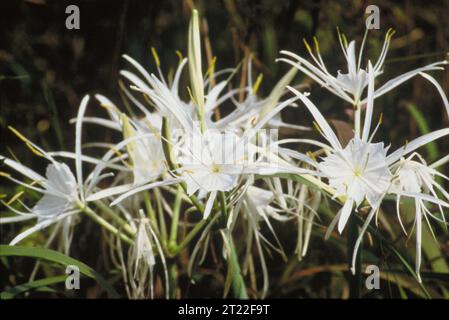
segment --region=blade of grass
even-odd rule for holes
[[[20,294],[35,289],[37,289],[58,283],[65,282],[67,275],[60,276],[50,277],[29,282],[15,286],[0,293],[0,299],[11,299]]]
[[[417,107],[413,104],[407,104],[407,109],[413,118],[416,122],[418,126],[418,128],[421,134],[426,134],[430,132],[429,127],[425,118],[421,111],[419,111]],[[439,155],[437,145],[435,141],[433,141],[425,145],[426,149],[427,149],[428,155],[430,162],[432,162],[438,159]]]
[[[24,257],[28,257],[46,260],[49,261],[64,265],[64,266],[73,265],[77,266],[82,274],[97,281],[108,294],[112,298],[119,298],[120,296],[110,284],[100,274],[90,267],[82,262],[54,250],[34,247],[18,246],[0,245],[0,257],[17,256]]]

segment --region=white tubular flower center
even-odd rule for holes
[[[357,138],[353,138],[344,149],[336,151],[322,160],[318,167],[328,180],[330,185],[337,190],[337,196],[343,195],[354,201],[358,205],[366,198],[372,206],[381,194],[385,192],[390,182],[391,174],[386,163],[386,149],[382,143],[367,143]]]

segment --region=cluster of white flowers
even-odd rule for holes
[[[0,217],[0,224],[38,219],[34,226],[16,236],[9,244],[14,245],[32,233],[55,224],[54,232],[62,231],[63,244],[67,253],[75,224],[83,213],[99,224],[116,240],[119,258],[117,264],[126,279],[128,295],[137,298],[145,296],[145,283],[148,275],[153,279],[154,267],[158,260],[163,264],[168,288],[166,256],[174,257],[188,245],[192,248],[191,269],[197,255],[201,263],[207,250],[212,226],[219,225],[223,241],[223,254],[230,264],[235,254],[232,232],[239,220],[246,224],[245,243],[237,243],[246,253],[242,267],[246,272],[252,245],[256,246],[264,278],[264,296],[268,289],[268,277],[262,244],[284,255],[282,246],[271,223],[273,219],[281,223],[296,221],[298,226],[297,252],[300,259],[306,254],[314,222],[322,198],[329,195],[340,207],[329,227],[328,234],[336,227],[342,234],[350,217],[361,209],[368,209],[368,216],[359,215],[364,221],[354,249],[353,265],[362,238],[372,219],[378,215],[383,202],[396,198],[399,222],[406,234],[400,215],[401,198],[412,198],[416,209],[415,222],[417,247],[416,271],[419,275],[422,219],[428,220],[429,216],[445,223],[444,211],[449,207],[449,194],[436,178],[449,179],[435,169],[449,161],[448,157],[429,165],[416,150],[435,140],[449,135],[448,127],[418,137],[391,153],[387,142],[376,141],[375,134],[382,126],[380,122],[372,129],[375,100],[414,76],[420,75],[435,85],[449,114],[449,104],[443,90],[427,72],[442,69],[448,61],[442,61],[414,70],[390,80],[375,90],[375,83],[382,72],[392,33],[388,31],[379,59],[374,66],[368,61],[366,69],[362,69],[362,54],[365,37],[357,61],[354,41],[349,42],[339,33],[340,41],[347,64],[347,73],[340,72],[335,76],[328,71],[320,54],[317,40],[315,55],[307,43],[313,63],[291,52],[281,51],[285,57],[278,59],[293,66],[264,100],[258,96],[259,81],[253,82],[250,58],[247,67],[248,73],[245,88],[232,89],[231,85],[236,69],[215,71],[214,63],[203,73],[198,18],[195,10],[189,32],[188,58],[182,58],[170,82],[163,77],[158,56],[154,53],[158,75],[152,74],[128,55],[123,56],[136,72],[125,70],[119,72],[128,85],[121,87],[128,109],[121,108],[102,95],[94,96],[107,113],[106,118],[84,116],[90,97],[82,99],[76,122],[75,152],[46,152],[11,128],[35,154],[49,160],[45,177],[9,158],[0,155],[3,164],[23,175],[28,181],[19,180],[2,171],[1,176],[44,195],[32,208],[15,195],[9,202],[1,201],[14,215]],[[289,85],[299,70],[334,94],[355,107],[353,138],[345,145],[313,102],[316,98]],[[87,156],[82,141],[82,126],[92,124],[120,133],[122,140],[115,143],[91,142],[93,146],[107,149],[101,158]],[[315,126],[326,142],[302,138],[302,132],[310,128],[282,122],[281,111],[287,107],[299,108],[304,105],[313,117]],[[271,134],[281,128],[295,129],[298,138],[279,139]],[[187,64],[191,80],[187,89],[180,89],[181,77]],[[291,143],[312,147],[316,149],[305,154],[284,145]],[[219,117],[220,108],[226,104],[234,108],[229,114]],[[74,159],[75,175],[71,170],[61,159]],[[130,247],[127,259],[122,254],[122,241]],[[191,220],[188,215],[195,211],[201,213],[202,219]],[[270,235],[261,234],[260,223],[268,225]],[[181,227],[191,232],[181,238]],[[87,176],[82,169],[89,166],[93,168]],[[186,102],[181,96],[187,92],[190,98]],[[188,222],[179,220],[184,213]],[[294,96],[282,101],[285,94]],[[436,208],[440,216],[431,212]]]

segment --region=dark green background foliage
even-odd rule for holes
[[[45,163],[33,155],[6,127],[12,125],[30,139],[48,150],[74,149],[74,126],[67,123],[75,115],[82,95],[100,93],[119,103],[118,71],[126,65],[121,57],[124,52],[130,55],[153,72],[155,68],[150,49],[154,46],[159,54],[164,74],[171,73],[179,60],[174,51],[179,50],[186,56],[188,24],[192,1],[170,1],[104,0],[76,1],[36,0],[24,1],[2,0],[0,4],[0,120],[1,154],[14,155],[26,164],[43,171]],[[254,78],[261,72],[264,76],[260,94],[265,95],[288,69],[286,65],[273,62],[280,50],[285,49],[307,56],[302,40],[317,36],[323,58],[332,72],[346,71],[336,32],[337,25],[350,39],[356,39],[359,46],[365,29],[365,7],[369,4],[364,1],[300,1],[274,0],[254,1],[222,0],[218,1],[195,1],[195,5],[206,20],[213,53],[217,58],[217,69],[236,66],[249,52],[255,53]],[[449,1],[399,1],[376,0],[381,12],[381,30],[370,31],[365,52],[371,60],[377,60],[386,31],[391,27],[396,30],[380,82],[420,66],[444,59],[449,49]],[[343,276],[337,265],[346,263],[336,239],[324,242],[322,232],[314,234],[308,258],[298,264],[293,256],[288,264],[292,272],[280,280],[286,265],[274,258],[269,263],[272,286],[271,297],[341,297],[345,292],[334,279]],[[413,103],[421,113],[432,131],[447,126],[449,121],[436,90],[424,79],[417,77],[375,101],[375,119],[383,112],[383,124],[376,137],[391,142],[393,148],[421,134],[418,123],[406,107]],[[98,257],[97,250],[105,250],[94,241],[99,237],[97,227],[83,221],[76,231],[72,254],[107,277],[107,263]],[[344,121],[348,120],[348,106],[299,73],[295,83],[310,84],[313,100],[326,115]],[[0,287],[25,282],[33,266],[29,260],[8,259],[0,263]],[[70,4],[77,4],[81,12],[81,30],[65,29],[65,7]],[[191,296],[221,296],[221,285],[200,284],[191,289]],[[87,125],[84,136],[87,141],[111,140],[110,132]],[[380,264],[391,261],[394,270],[401,263],[387,250],[376,243],[374,253]],[[304,124],[310,123],[310,115],[298,108],[284,112],[286,121]],[[408,261],[413,263],[414,243],[401,235],[396,243]],[[441,249],[440,260],[449,255],[449,239],[447,233],[438,226],[436,232]],[[400,290],[386,280],[382,290],[367,296],[399,297]],[[21,225],[2,227],[1,243],[5,243],[21,229]],[[443,292],[441,286],[448,284],[446,275],[445,281],[428,279],[426,284],[437,296]],[[432,73],[442,85],[445,92],[449,93],[449,71]],[[449,152],[449,139],[443,139],[437,143],[439,157]],[[289,234],[289,228],[280,228],[282,241],[294,243],[294,233]],[[410,296],[419,295],[416,290],[408,289],[415,280],[404,277],[406,294]],[[12,196],[16,191],[2,179],[0,192]],[[94,282],[91,287],[77,294],[81,296],[96,296]],[[92,102],[87,115],[104,113]],[[34,235],[27,243],[42,244],[42,235]],[[52,275],[52,269],[47,266],[42,272]],[[335,266],[329,269],[317,269],[327,265]],[[181,276],[181,284],[188,281]],[[430,271],[428,262],[423,266]]]

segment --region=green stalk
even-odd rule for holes
[[[193,229],[189,232],[179,245],[175,246],[171,251],[171,255],[174,256],[178,255],[192,240],[203,228],[206,224],[207,224],[208,220],[203,219],[195,225]],[[215,217],[211,219],[215,219],[217,217]]]
[[[153,228],[159,233],[159,227],[158,227],[156,215],[153,207],[151,203],[149,192],[147,191],[148,192],[144,192],[144,200],[146,208],[148,213],[148,217]]]
[[[234,297],[238,299],[248,299],[248,297],[244,280],[241,271],[236,250],[232,238],[230,234],[228,246],[230,251],[229,260],[232,270],[232,285]],[[225,228],[228,215],[228,211],[225,194],[224,192],[219,192],[219,197],[221,208],[221,217],[220,221],[221,227]]]
[[[104,203],[101,201],[96,201],[95,203],[98,207],[99,208],[111,218],[121,226],[123,227],[124,231],[126,231],[130,236],[134,236],[136,232],[125,220],[120,217],[117,213]]]
[[[227,205],[225,195],[225,193],[221,191],[218,193],[220,202],[221,210],[220,224],[222,228],[224,228],[226,227],[227,219]]]
[[[247,299],[249,298],[246,290],[246,286],[242,275],[238,259],[235,247],[232,238],[230,237],[229,241],[230,257],[229,255],[230,260],[229,262],[231,265],[233,271],[232,274],[232,285],[234,297],[238,299]]]
[[[349,285],[350,293],[349,295],[351,299],[356,299],[360,298],[362,282],[361,271],[361,248],[357,253],[355,267],[355,273],[350,272],[349,279]],[[348,222],[348,235],[347,239],[348,267],[350,271],[352,264],[352,259],[354,251],[355,244],[359,235],[359,230],[356,218],[355,216],[351,215]]]
[[[176,246],[178,227],[180,213],[182,196],[182,188],[178,185],[178,189],[174,204],[172,220],[169,239],[168,245],[168,249],[169,248]]]
[[[174,262],[174,263],[170,265],[168,272],[169,272],[169,286],[170,290],[169,295],[170,299],[176,299],[176,295],[178,286],[178,280],[177,282],[178,276],[178,270],[176,262]]]
[[[81,211],[106,230],[117,236],[132,246],[135,242],[121,232],[119,230],[104,219],[98,215],[91,209],[83,204],[80,204],[80,207]]]
[[[155,188],[156,204],[158,214],[159,226],[160,231],[161,241],[164,247],[166,247],[167,243],[167,229],[164,214],[164,212],[161,201],[161,195],[159,190]]]

